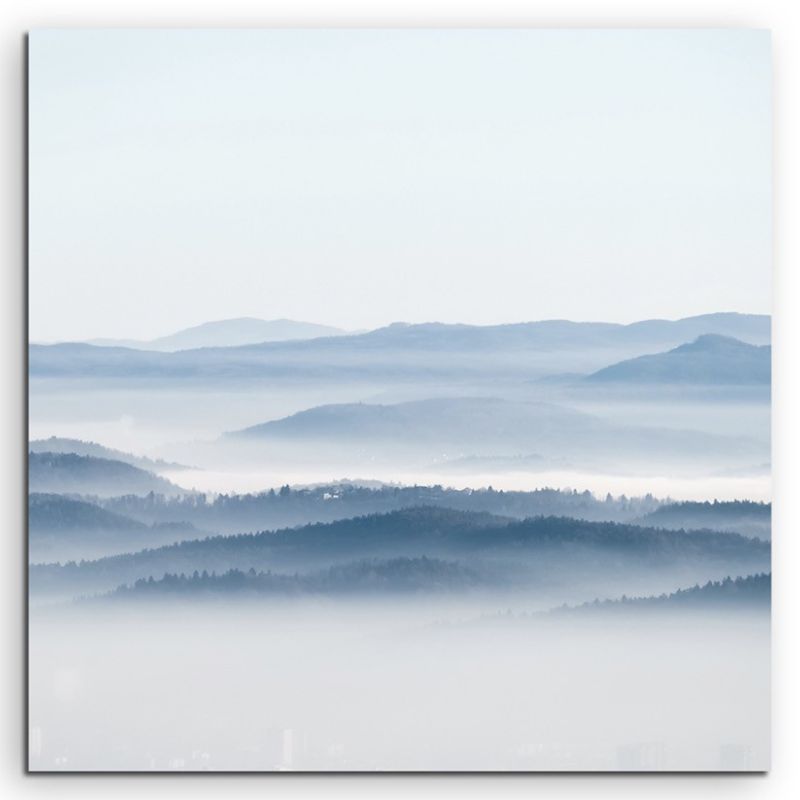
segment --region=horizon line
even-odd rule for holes
[[[773,317],[771,312],[727,311],[711,311],[676,317],[646,317],[627,322],[617,322],[599,319],[573,319],[566,317],[554,317],[504,322],[481,323],[447,322],[436,320],[413,322],[402,320],[395,320],[372,327],[348,329],[327,323],[283,317],[265,318],[249,316],[237,316],[208,320],[174,329],[167,333],[148,338],[140,338],[133,336],[97,336],[86,338],[35,339],[28,334],[27,345],[84,344],[94,345],[98,342],[134,342],[142,344],[150,343],[209,325],[237,322],[286,323],[317,326],[340,331],[342,333],[331,335],[352,336],[362,335],[396,326],[408,327],[429,326],[485,328],[492,328],[551,323],[568,323],[578,325],[605,325],[619,327],[629,327],[634,325],[652,322],[676,322],[713,316]],[[326,338],[322,335],[307,338]],[[299,340],[287,339],[277,341],[295,341]]]

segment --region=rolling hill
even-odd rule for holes
[[[172,470],[187,469],[182,465],[164,461],[160,459],[153,459],[143,456],[139,456],[103,446],[94,442],[52,436],[46,439],[34,440],[29,443],[29,452],[36,453],[71,453],[82,456],[89,456],[123,462],[142,469],[157,473],[164,470]]]
[[[674,529],[706,529],[733,532],[765,539],[771,539],[771,504],[746,501],[718,502],[686,502],[666,504],[641,517],[637,522],[644,525]]]
[[[565,430],[587,433],[601,424],[591,416],[550,404],[513,402],[495,398],[436,398],[388,405],[360,403],[323,405],[300,412],[285,418],[258,425],[230,434],[234,438],[257,439],[369,441],[391,443],[434,442],[438,445],[495,445],[534,446],[543,439]]]
[[[56,494],[31,493],[28,499],[28,552],[31,563],[91,559],[169,544],[188,538],[195,538],[202,535],[191,523],[182,522],[146,524],[121,514],[109,511],[89,502]]]
[[[75,531],[96,530],[111,533],[118,532],[143,531],[149,527],[145,524],[116,513],[108,511],[88,502],[55,494],[31,493],[28,499],[29,516],[28,521],[30,534],[35,536],[47,531]]]
[[[170,495],[183,494],[183,490],[167,480],[152,473],[121,461],[69,453],[29,452],[29,491],[41,493],[94,495],[106,496],[130,494],[146,494],[152,492]]]
[[[769,457],[766,445],[743,437],[730,437],[693,431],[617,424],[583,412],[548,403],[511,401],[494,398],[447,397],[388,405],[357,403],[319,406],[226,435],[221,442],[291,448],[292,454],[313,447],[316,460],[348,457],[400,463],[448,462],[476,456],[516,456],[535,457],[542,468],[565,465],[590,469],[616,465],[630,469],[673,462],[731,465],[748,464]]]

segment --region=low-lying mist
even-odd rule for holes
[[[487,602],[483,617],[469,604],[405,598],[361,603],[324,601],[286,602],[256,600],[226,603],[131,605],[74,605],[32,613],[30,631],[30,762],[32,769],[171,770],[762,770],[768,767],[769,725],[769,625],[767,613],[688,612],[661,614],[519,617]]]

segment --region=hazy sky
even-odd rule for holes
[[[34,341],[102,336],[152,337],[207,320],[236,316],[287,317],[356,328],[373,327],[397,320],[485,323],[553,318],[624,321],[726,310],[770,311],[770,45],[768,32],[746,31],[36,31],[30,38],[30,323]]]

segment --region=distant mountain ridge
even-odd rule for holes
[[[621,381],[627,382],[736,385],[769,384],[771,380],[771,347],[767,345],[752,345],[734,338],[712,334],[704,334],[693,341],[679,346],[667,352],[641,356],[608,366],[588,376],[587,380],[598,382]]]
[[[502,343],[507,346],[522,347],[533,346],[560,349],[581,346],[603,347],[612,346],[626,340],[644,343],[673,341],[678,344],[705,334],[712,334],[736,338],[755,344],[768,344],[771,339],[771,317],[764,315],[753,315],[730,312],[719,312],[674,320],[654,319],[630,323],[582,322],[559,319],[488,325],[474,325],[436,322],[411,324],[397,322],[361,335],[375,342],[399,341],[428,343],[433,339],[452,348],[481,346],[488,347]]]
[[[235,378],[245,380],[298,378],[363,380],[370,377],[430,380],[456,377],[471,378],[515,377],[528,379],[563,372],[590,373],[614,362],[675,347],[704,334],[731,336],[759,346],[770,342],[770,317],[757,315],[713,314],[673,321],[653,320],[627,324],[549,321],[487,326],[434,323],[408,325],[399,323],[365,333],[222,347],[206,347],[169,352],[75,343],[30,346],[30,376],[90,376],[94,378],[157,378],[170,381],[188,378],[209,380]]]
[[[286,319],[267,320],[256,318],[245,317],[208,322],[178,331],[172,334],[149,340],[109,339],[94,339],[86,343],[94,345],[172,352],[182,350],[209,347],[232,347],[265,342],[274,342],[300,340],[329,336],[337,336],[348,333],[342,329],[330,326]]]

